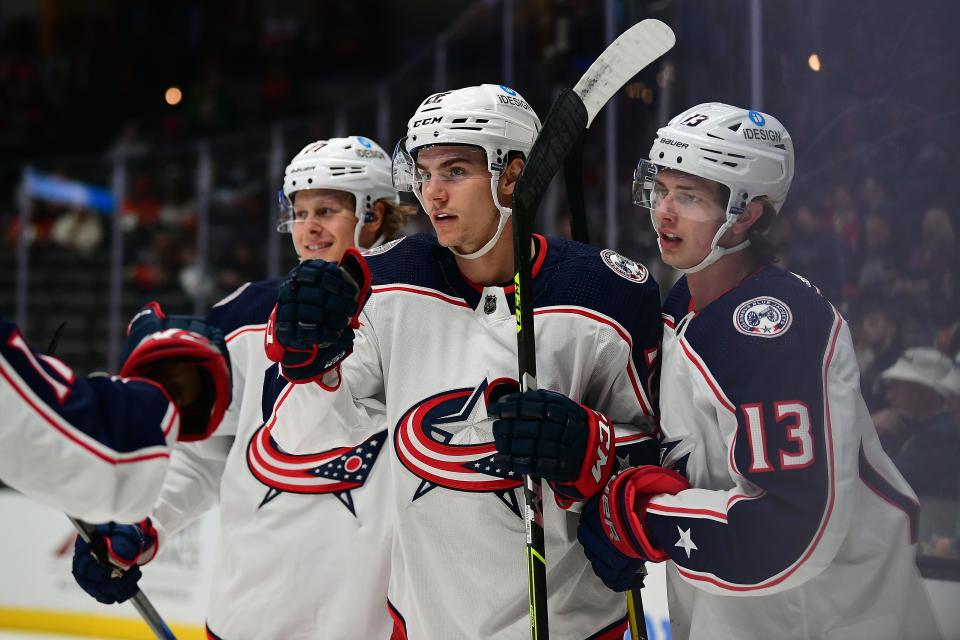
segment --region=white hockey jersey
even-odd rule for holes
[[[79,379],[63,361],[34,352],[15,325],[0,319],[0,448],[0,480],[28,496],[82,519],[96,522],[111,520],[132,521],[144,518],[160,491],[169,461],[169,443],[175,442],[180,426],[179,412],[160,386],[147,380],[97,376]]]
[[[283,638],[288,640],[387,638],[391,621],[385,609],[390,526],[387,464],[379,463],[386,435],[385,427],[366,424],[354,432],[331,420],[322,425],[314,448],[294,457],[279,449],[270,434],[272,422],[284,412],[285,400],[293,388],[277,375],[277,367],[266,358],[263,345],[265,324],[276,301],[280,279],[245,285],[212,309],[207,321],[224,329],[231,361],[234,393],[229,412],[212,437],[204,442],[185,444],[175,450],[168,479],[152,517],[162,539],[185,527],[219,501],[220,531],[207,621],[208,637],[229,640]]]
[[[316,384],[299,385],[290,398],[300,407],[275,425],[274,434],[283,447],[299,449],[312,429],[322,429],[329,404],[347,412],[350,398],[382,402],[387,413],[393,498],[398,518],[392,555],[389,596],[395,639],[529,639],[527,585],[521,478],[490,463],[495,450],[485,399],[498,384],[517,385],[517,349],[513,287],[478,286],[462,277],[451,252],[424,234],[391,243],[367,256],[373,276],[373,294],[364,307],[354,351],[342,364],[343,383],[331,394]],[[540,388],[553,389],[606,414],[615,425],[619,457],[627,454],[630,444],[649,439],[648,363],[654,361],[660,335],[658,287],[644,267],[613,252],[538,236],[533,285],[538,383]],[[554,639],[621,638],[626,625],[624,596],[606,589],[593,573],[576,539],[577,514],[560,510],[544,482],[544,518],[550,634]]]
[[[656,543],[672,557],[667,566],[670,615],[674,638],[811,639],[815,638],[926,639],[940,637],[914,561],[918,505],[917,498],[883,451],[859,391],[859,375],[846,322],[806,281],[791,273],[767,266],[696,313],[683,277],[664,302],[664,331],[660,394],[663,464],[684,473],[693,487],[674,496],[657,496],[648,506],[647,525]]]

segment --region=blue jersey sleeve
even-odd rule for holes
[[[790,275],[780,272],[772,278],[759,278],[735,294],[717,301],[690,324],[678,341],[682,357],[677,366],[686,368],[710,402],[698,412],[682,414],[701,422],[691,428],[718,431],[727,443],[725,479],[717,468],[689,475],[695,487],[673,496],[656,496],[649,506],[646,523],[654,539],[671,557],[683,577],[707,589],[730,595],[766,594],[789,588],[819,573],[834,556],[848,524],[837,506],[841,495],[856,479],[859,438],[855,422],[861,402],[850,336],[840,315],[822,298]]]
[[[0,405],[5,410],[0,432],[0,478],[30,496],[51,503],[70,513],[98,521],[114,518],[132,520],[144,517],[157,496],[169,457],[168,443],[175,439],[180,426],[177,411],[160,386],[146,380],[123,380],[106,376],[78,378],[64,362],[35,352],[13,324],[0,320]]]

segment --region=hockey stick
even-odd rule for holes
[[[633,76],[672,48],[676,38],[668,26],[657,20],[643,20],[622,34],[602,52],[573,89],[564,89],[553,104],[518,180],[513,199],[514,214],[515,294],[520,385],[524,391],[537,389],[532,299],[523,296],[532,293],[530,253],[533,220],[540,201],[557,171],[602,107]],[[528,582],[531,640],[548,640],[546,573],[541,484],[539,477],[525,476],[524,484]]]
[[[176,640],[175,636],[144,593],[139,589],[131,598],[132,604],[158,639],[163,640]],[[67,517],[77,530],[81,538],[93,548],[93,537],[95,533],[93,525],[67,515]],[[56,330],[46,350],[47,355],[54,356],[61,336],[66,324],[65,320]],[[96,559],[106,566],[110,566],[109,560],[94,552]],[[121,571],[117,567],[115,571]]]

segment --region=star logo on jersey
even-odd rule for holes
[[[253,434],[247,448],[247,464],[251,472],[257,480],[269,488],[259,507],[262,507],[283,493],[312,494],[333,494],[356,516],[351,491],[364,485],[381,451],[387,435],[386,431],[379,432],[355,446],[344,446],[317,453],[292,455],[282,451],[270,434],[271,429],[264,425]]]
[[[686,553],[688,560],[691,555],[691,551],[698,550],[697,545],[692,540],[691,529],[683,530],[678,526],[679,539],[674,546],[682,548]]]
[[[399,460],[406,469],[422,480],[412,499],[415,501],[437,487],[464,492],[493,493],[518,517],[522,517],[515,491],[522,485],[522,478],[512,471],[501,468],[494,460],[496,449],[492,439],[492,421],[487,417],[486,406],[490,396],[497,397],[507,386],[511,391],[519,388],[514,380],[498,379],[490,383],[486,380],[474,388],[462,388],[445,391],[423,400],[408,409],[399,420],[394,433],[394,448]]]
[[[792,322],[792,313],[785,303],[775,298],[769,297],[757,297],[742,303],[734,310],[733,321],[736,330],[745,335],[766,338],[774,338],[784,334],[789,328]]]
[[[660,445],[660,466],[671,469],[686,477],[687,473],[687,467],[691,451],[692,451],[693,441],[684,437],[664,439]]]
[[[645,266],[609,249],[601,251],[601,257],[604,263],[615,273],[621,277],[635,283],[643,283],[648,279],[649,273]]]

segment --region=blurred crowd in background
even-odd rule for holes
[[[309,141],[345,133],[369,135],[390,151],[419,102],[435,90],[485,82],[510,82],[544,118],[557,88],[571,86],[605,44],[603,3],[584,0],[427,2],[415,10],[400,2],[238,2],[220,12],[214,5],[105,3],[96,11],[70,2],[57,11],[40,2],[35,13],[0,12],[0,187],[2,241],[0,314],[11,318],[15,308],[16,252],[22,241],[28,248],[28,335],[40,343],[66,318],[62,355],[82,371],[105,366],[104,314],[114,217],[85,208],[17,198],[23,166],[109,188],[118,157],[125,163],[125,187],[116,211],[121,229],[123,313],[128,315],[147,299],[158,299],[173,312],[189,311],[197,298],[212,303],[244,282],[290,268],[296,260],[287,238],[281,238],[271,266],[265,248],[275,223],[276,149],[284,149],[281,166]],[[922,498],[921,550],[928,573],[949,572],[940,561],[960,558],[960,379],[955,358],[960,357],[960,183],[952,174],[960,146],[960,53],[952,41],[959,8],[946,0],[909,8],[891,1],[865,4],[850,0],[762,4],[762,105],[751,104],[749,0],[624,0],[611,3],[617,32],[648,15],[666,20],[678,34],[678,46],[663,64],[632,81],[615,100],[616,124],[599,116],[587,146],[584,175],[592,239],[648,264],[666,288],[675,276],[660,265],[650,221],[630,203],[631,172],[666,117],[696,103],[715,100],[765,109],[786,123],[797,148],[797,177],[775,230],[783,267],[807,278],[847,317],[857,348],[863,393],[885,446]],[[568,236],[562,188],[541,209],[540,230]],[[208,143],[212,175],[207,195],[198,186],[198,140]],[[160,101],[165,85],[181,84],[184,101],[175,108]],[[507,27],[514,56],[509,66],[501,59]],[[199,216],[204,221],[202,269],[197,266]],[[616,126],[613,153],[606,148],[606,128]],[[28,228],[20,225],[20,206],[29,208]],[[408,233],[430,228],[423,215]],[[616,173],[612,194],[605,182],[609,171]],[[613,197],[615,218],[603,215]],[[198,196],[209,201],[198,215]]]

